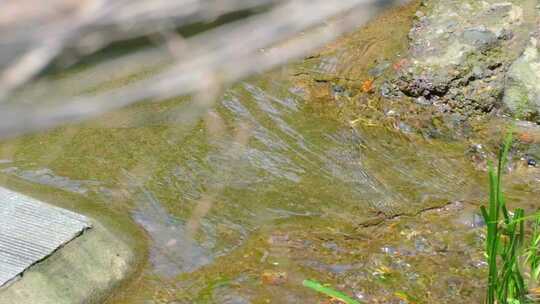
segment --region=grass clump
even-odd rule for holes
[[[498,164],[496,170],[490,162],[488,169],[489,175],[489,207],[481,206],[481,212],[487,226],[486,249],[486,258],[488,266],[488,283],[485,304],[515,304],[534,303],[533,294],[529,288],[536,285],[540,274],[540,219],[537,213],[530,217],[525,217],[525,211],[520,208],[510,211],[507,207],[502,188],[502,177],[512,140],[511,133],[506,138],[499,155]],[[533,219],[533,232],[527,244],[525,229],[525,224],[528,219]]]

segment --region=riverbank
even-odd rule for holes
[[[297,82],[307,90],[310,99],[315,103],[336,105],[336,117],[347,123],[384,124],[405,134],[418,135],[426,139],[459,140],[469,141],[472,159],[485,169],[485,156],[474,155],[481,145],[484,154],[493,155],[498,146],[498,140],[515,119],[519,120],[516,135],[519,143],[515,148],[513,158],[532,165],[540,158],[538,141],[540,104],[538,74],[538,46],[539,10],[535,1],[443,1],[421,1],[387,14],[357,32],[347,36],[309,57],[297,66],[294,76]]]

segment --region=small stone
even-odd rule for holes
[[[535,159],[531,158],[530,157],[527,161],[528,166],[532,167],[536,167],[537,165],[537,161]]]
[[[393,247],[389,246],[385,246],[381,248],[381,251],[386,254],[391,255],[393,255],[397,253],[397,250]]]
[[[501,40],[509,40],[513,38],[514,37],[514,33],[510,30],[506,29],[503,29],[496,33],[497,38]]]
[[[386,98],[390,98],[397,97],[398,95],[389,83],[385,83],[381,85],[380,91],[382,96]]]
[[[432,104],[431,101],[430,101],[423,96],[421,96],[416,99],[416,102],[421,105],[430,105]]]
[[[479,79],[483,77],[484,71],[478,66],[474,66],[472,70],[472,72],[473,76],[477,79]]]
[[[476,228],[485,226],[485,222],[483,217],[480,214],[474,213],[473,216],[471,223],[472,228]]]
[[[395,116],[399,116],[399,115],[395,110],[391,109],[389,110],[384,114],[389,117]]]
[[[342,95],[341,94],[345,93],[345,88],[343,86],[339,85],[333,85],[332,88],[333,93],[338,95]]]
[[[177,240],[175,239],[171,239],[166,243],[166,247],[172,247],[176,245],[177,244]]]
[[[412,133],[414,132],[413,128],[404,122],[400,122],[398,125],[399,130],[400,130],[405,133]]]
[[[368,72],[369,75],[376,78],[377,77],[381,76],[391,65],[390,62],[386,61],[385,61],[370,69]]]
[[[422,237],[418,238],[414,241],[415,249],[419,252],[428,253],[433,251],[433,248],[431,247],[426,239]]]
[[[463,32],[463,40],[467,43],[477,47],[486,47],[494,44],[497,40],[497,36],[492,32],[486,29],[482,28],[471,28],[473,29],[468,29]]]
[[[287,282],[287,281],[288,276],[286,272],[284,272],[267,270],[262,273],[261,278],[263,284],[270,285],[281,285]]]
[[[493,13],[500,14],[502,14],[500,15],[509,13],[512,9],[513,6],[512,3],[506,2],[502,2],[504,3],[496,3],[490,6],[488,10],[488,12]]]
[[[334,242],[326,242],[322,244],[323,247],[332,251],[339,251],[340,249],[338,245]]]

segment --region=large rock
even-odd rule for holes
[[[406,64],[400,70],[395,84],[400,91],[406,95],[416,98],[423,103],[433,103],[445,112],[455,112],[467,115],[489,112],[500,103],[503,95],[506,70],[522,51],[527,41],[527,30],[530,25],[528,13],[531,5],[534,12],[534,1],[524,0],[508,1],[488,0],[484,1],[472,0],[434,0],[424,2],[425,7],[422,12],[417,13],[418,19],[410,32],[410,50]]]
[[[528,47],[527,47],[522,56],[511,65],[507,75],[507,82],[504,99],[506,106],[518,117],[536,121],[540,123],[540,57],[537,38],[532,38]]]

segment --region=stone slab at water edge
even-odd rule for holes
[[[51,206],[29,197],[0,187],[0,287],[15,278],[32,265],[42,260],[59,248],[91,227],[89,220],[85,217],[67,210]]]
[[[130,273],[133,255],[129,247],[98,223],[85,216],[47,204],[27,196],[0,187],[0,304],[53,304],[100,303],[116,285]]]

